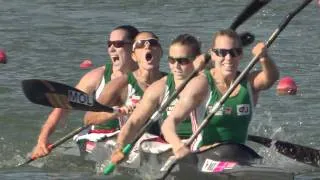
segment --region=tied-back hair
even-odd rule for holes
[[[122,30],[126,31],[126,35],[127,33],[126,37],[128,40],[133,41],[138,34],[139,34],[139,30],[135,27],[131,25],[122,25],[120,26],[119,26],[113,29],[113,31],[116,30]]]
[[[170,46],[175,45],[173,44],[178,44],[190,46],[193,52],[194,56],[197,56],[201,54],[201,42],[197,40],[198,39],[193,36],[189,34],[182,34],[178,36],[172,41]]]
[[[217,38],[218,37],[222,36],[226,36],[234,40],[235,40],[236,44],[239,48],[242,48],[242,45],[241,40],[239,36],[236,31],[235,31],[231,29],[224,29],[220,30],[213,35],[212,42],[212,47],[215,47],[215,42]]]
[[[152,32],[150,31],[140,31],[136,36],[134,39],[134,41],[136,41],[137,36],[144,33],[150,34],[152,37],[153,38],[157,40],[159,40],[159,37]]]

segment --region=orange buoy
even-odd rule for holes
[[[293,78],[289,76],[287,76],[282,78],[281,78],[278,84],[277,89],[277,94],[280,95],[295,95],[297,92],[297,86]]]
[[[0,49],[0,63],[2,64],[6,64],[7,62],[7,57],[5,53],[5,51]]]
[[[84,59],[80,65],[80,68],[83,69],[87,69],[92,67],[93,65],[92,61],[90,59],[86,59],[85,61]]]

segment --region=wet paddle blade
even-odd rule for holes
[[[260,10],[263,7],[271,1],[272,0],[254,0],[249,4],[248,4],[241,14],[238,15],[235,20],[230,27],[230,29],[236,30],[235,29],[242,24],[250,17]],[[248,32],[243,32],[238,34],[241,40],[243,46],[247,46],[254,42],[255,38],[256,37],[252,34]]]
[[[114,109],[110,107],[102,105],[94,100],[96,98],[91,97],[87,94],[75,88],[61,83],[45,80],[33,79],[28,80],[22,80],[22,88],[25,95],[31,102],[42,105],[57,108],[69,109],[73,109],[87,111],[95,111],[114,112]]]
[[[308,147],[283,141],[278,140],[274,140],[267,138],[258,136],[250,135],[249,134],[248,139],[249,140],[258,143],[267,147],[273,147],[277,150],[276,151],[290,158],[302,163],[310,165],[316,167],[320,167],[320,150],[315,149]]]
[[[248,5],[247,5],[245,9],[237,16],[235,21],[231,24],[230,29],[232,29],[234,30],[244,22],[250,17],[257,12],[263,7],[271,1],[272,0],[254,0]]]

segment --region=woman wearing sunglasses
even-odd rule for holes
[[[131,59],[132,42],[139,31],[134,27],[130,25],[123,25],[117,27],[113,29],[109,36],[109,39],[107,45],[107,51],[111,60],[111,64],[106,62],[106,65],[96,68],[85,74],[80,80],[75,87],[89,94],[93,94],[94,91],[96,91],[96,98],[98,97],[105,83],[116,77],[120,76],[128,72],[136,69],[137,67],[136,63]],[[47,120],[43,126],[40,133],[38,138],[38,142],[32,153],[32,158],[36,158],[40,157],[45,156],[50,152],[48,149],[48,140],[50,135],[54,132],[55,128],[59,121],[65,118],[69,111],[59,108],[55,108],[49,115]],[[93,127],[96,128],[117,127],[117,123],[110,123],[102,127]]]
[[[119,106],[121,110],[117,113],[97,112],[87,112],[85,116],[85,124],[99,124],[107,122],[116,118],[119,120],[120,129],[125,123],[128,116],[131,114],[137,103],[141,98],[146,88],[156,81],[162,78],[166,74],[159,70],[159,65],[160,59],[162,55],[162,49],[158,41],[158,37],[151,32],[144,31],[139,33],[136,37],[132,47],[132,59],[137,63],[139,68],[136,71],[130,72],[109,82],[110,83],[106,84],[101,94],[98,99],[98,102],[105,105],[112,106]],[[159,129],[158,132],[151,132],[159,135]]]
[[[173,40],[169,48],[169,52],[168,61],[171,72],[160,80],[154,83],[148,88],[139,104],[130,117],[127,122],[122,128],[118,136],[116,148],[111,158],[112,163],[117,163],[124,158],[122,151],[123,146],[130,142],[136,134],[149,118],[168,98],[181,83],[193,72],[194,68],[193,62],[196,57],[201,54],[200,48],[200,42],[194,37],[188,34],[182,34]],[[198,117],[203,117],[205,112],[205,101],[196,96],[199,95],[208,94],[209,90],[207,84],[207,80],[204,75],[200,75],[193,78],[186,86],[176,99],[172,101],[170,105],[166,109],[163,115],[164,119],[172,114],[176,107],[175,107],[181,97],[187,96],[191,96],[194,100],[193,104],[199,106],[188,115],[181,117],[186,120],[177,127],[177,133],[181,139],[188,138],[192,133],[192,128],[191,124],[196,122]],[[152,139],[143,141],[141,146],[144,152],[144,153],[157,151],[155,155],[168,150],[171,148],[167,148],[168,144],[158,137]],[[185,94],[185,89],[197,89],[196,94]],[[197,84],[200,89],[195,88]],[[205,86],[208,88],[200,88]]]
[[[197,138],[194,145],[202,150],[212,148],[212,156],[219,160],[221,159],[235,161],[249,161],[261,157],[251,149],[243,144],[246,142],[249,124],[251,120],[254,106],[257,102],[259,91],[269,89],[279,77],[279,73],[275,64],[269,57],[263,43],[259,43],[253,48],[252,52],[255,56],[260,54],[260,63],[262,70],[249,73],[239,84],[220,109],[210,120],[204,128]],[[240,61],[242,57],[242,47],[237,33],[231,30],[221,30],[214,35],[212,42],[211,56],[215,67],[210,70],[205,70],[204,74],[208,79],[210,91],[210,97],[207,103],[207,114],[221,97],[229,88],[238,75],[240,74],[238,69]],[[182,117],[190,112],[190,107],[194,107],[194,99],[189,96],[185,96],[175,108],[180,110],[171,114],[180,114],[180,116],[169,116],[164,122],[161,129],[165,139],[172,145],[175,156],[179,158],[183,157],[190,152],[189,148],[185,146],[174,130],[178,124],[182,121]],[[200,120],[197,124],[198,126],[201,122]]]

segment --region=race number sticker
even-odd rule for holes
[[[213,171],[217,165],[218,165],[219,161],[215,161],[210,159],[206,159],[202,167],[201,171],[204,172],[213,172]]]
[[[237,115],[240,116],[249,115],[250,113],[250,105],[248,104],[239,104],[241,105],[237,105]]]
[[[211,172],[216,173],[221,172],[226,169],[230,169],[234,168],[237,164],[236,162],[222,161],[215,161],[210,159],[206,159],[203,166],[202,167],[201,171],[204,172]]]

